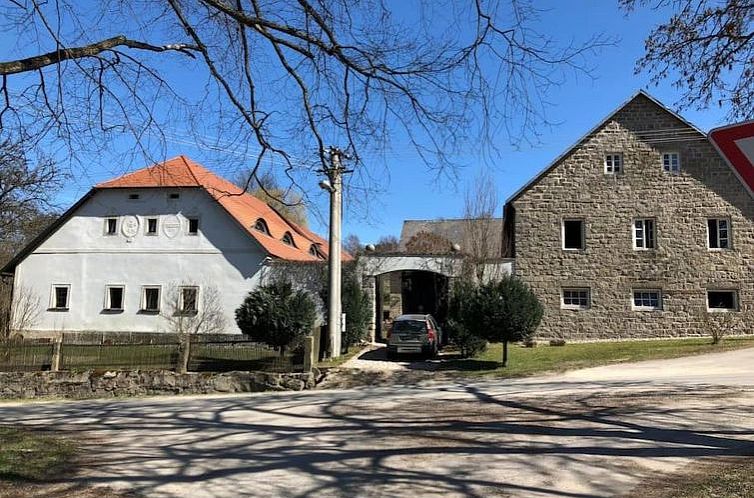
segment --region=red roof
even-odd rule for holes
[[[328,249],[327,241],[313,232],[286,219],[266,203],[206,169],[185,156],[181,156],[138,170],[115,179],[98,184],[95,188],[99,189],[114,188],[166,188],[185,187],[202,188],[219,204],[271,255],[285,260],[298,261],[315,261],[320,260],[309,252],[313,244],[321,254],[327,257]],[[253,228],[260,217],[264,220],[270,232],[268,235]],[[290,233],[296,247],[291,246],[281,241],[286,232]],[[351,255],[343,251],[343,260],[351,260]]]

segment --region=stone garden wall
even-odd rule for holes
[[[250,372],[196,373],[181,374],[167,370],[147,371],[127,371],[35,372],[0,372],[0,399],[59,397],[76,399],[127,396],[154,395],[230,393],[272,391],[298,391],[314,388],[318,373],[282,373]]]

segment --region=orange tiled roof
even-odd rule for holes
[[[326,240],[309,230],[287,220],[267,204],[228,181],[216,175],[197,163],[182,155],[175,158],[138,170],[115,179],[98,184],[95,188],[126,188],[189,187],[203,188],[219,204],[271,255],[285,260],[298,261],[316,261],[320,259],[308,252],[313,244],[327,258],[328,245]],[[253,228],[259,218],[264,219],[271,234],[269,236]],[[292,247],[281,240],[286,232],[290,233],[296,247]],[[353,259],[344,250],[343,260]]]

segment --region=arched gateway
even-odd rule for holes
[[[384,339],[384,326],[400,314],[413,313],[429,313],[434,315],[440,322],[444,322],[447,312],[448,299],[455,279],[461,277],[463,273],[465,258],[464,254],[422,255],[401,254],[368,254],[360,256],[356,272],[369,298],[372,309],[369,331],[371,341]],[[483,263],[485,279],[513,272],[513,260],[501,259]]]

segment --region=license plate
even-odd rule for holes
[[[397,350],[398,353],[419,353],[421,352],[421,348],[419,347],[399,347]]]

